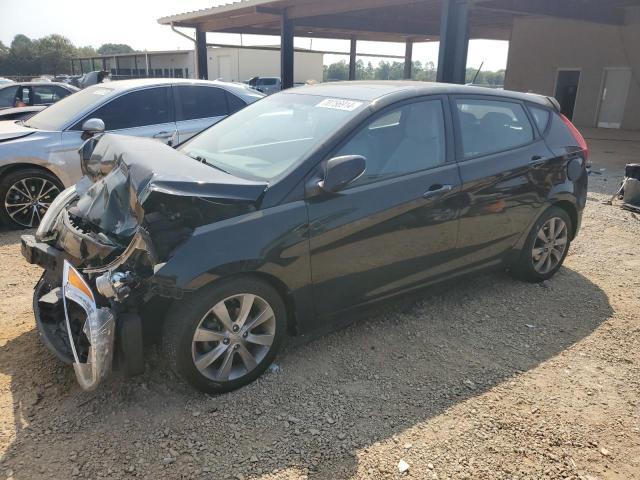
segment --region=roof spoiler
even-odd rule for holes
[[[561,107],[557,99],[553,97],[547,96],[546,98],[557,112],[561,112]]]

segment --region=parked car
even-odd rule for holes
[[[259,91],[268,95],[281,91],[282,87],[281,85],[281,81],[279,77],[254,77],[246,82],[253,88]]]
[[[25,107],[45,105],[43,106],[51,105],[77,91],[79,89],[70,85],[53,83],[49,81],[27,82],[0,84],[0,109]]]
[[[0,77],[0,84],[14,83],[14,81],[10,79],[4,77]]]
[[[169,79],[143,79],[112,82],[89,87],[51,106],[23,122],[0,122],[0,221],[19,227],[33,227],[38,225],[41,218],[55,196],[67,186],[73,185],[82,175],[77,149],[96,126],[96,119],[100,119],[107,130],[121,134],[151,137],[173,145],[184,141],[228,115],[264,96],[248,87],[216,82]],[[48,84],[55,87],[59,84]]]
[[[92,71],[79,76],[72,76],[67,78],[66,82],[79,88],[82,89],[86,88],[90,86],[110,81],[110,73],[106,71]]]
[[[48,107],[45,105],[39,105],[37,106],[22,107],[14,108],[10,108],[0,109],[0,122],[10,120],[14,121],[19,120],[26,120],[31,117],[37,113],[41,111]]]
[[[162,345],[170,366],[182,377],[201,391],[217,393],[233,390],[257,378],[273,360],[287,334],[309,335],[343,320],[348,310],[429,284],[487,268],[508,268],[518,278],[539,283],[557,273],[578,231],[587,194],[587,147],[581,135],[549,99],[539,96],[444,84],[353,82],[304,87],[275,94],[257,102],[174,149],[150,140],[110,135],[90,139],[83,147],[83,180],[57,197],[35,235],[22,236],[22,251],[28,262],[46,269],[34,292],[34,311],[42,340],[65,362],[73,364],[82,387],[92,389],[109,373],[115,351],[129,374],[143,370],[143,334],[162,331]]]

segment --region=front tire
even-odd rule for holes
[[[564,209],[557,207],[551,207],[545,211],[532,228],[525,244],[518,258],[510,270],[512,275],[521,280],[534,283],[542,282],[554,276],[561,267],[569,250],[573,228],[571,218]]]
[[[223,393],[242,387],[259,377],[271,363],[280,349],[286,330],[286,310],[282,299],[276,290],[267,283],[256,278],[245,276],[222,281],[191,294],[173,305],[166,318],[163,331],[163,350],[173,371],[197,389],[207,393]]]
[[[6,225],[18,228],[36,228],[53,200],[64,188],[55,175],[46,171],[36,168],[25,168],[7,173],[0,181],[0,221]]]

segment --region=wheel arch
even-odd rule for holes
[[[550,205],[552,206],[560,208],[566,212],[569,216],[572,222],[571,239],[572,241],[575,237],[577,232],[578,224],[578,211],[575,205],[571,202],[567,200],[559,200]]]
[[[42,165],[34,163],[29,163],[22,162],[18,163],[14,163],[4,166],[0,167],[0,181],[7,175],[21,170],[32,169],[39,170],[54,176],[59,183],[64,189],[64,183],[56,173],[50,169]]]
[[[293,293],[283,281],[274,275],[265,272],[255,271],[241,271],[232,274],[220,277],[199,287],[197,291],[211,286],[221,282],[243,277],[246,278],[254,278],[268,284],[276,290],[284,302],[287,315],[287,322],[286,329],[288,335],[293,336],[298,335],[298,326],[295,302]]]

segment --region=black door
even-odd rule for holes
[[[558,73],[555,97],[558,101],[561,107],[561,112],[571,120],[573,120],[574,111],[576,102],[581,72],[572,70],[561,70]]]
[[[460,265],[470,267],[492,261],[500,261],[502,255],[514,245],[523,233],[529,229],[529,225],[543,206],[552,184],[548,175],[547,165],[553,155],[533,126],[525,110],[525,105],[516,101],[505,101],[482,97],[457,97],[452,100],[457,136],[458,156],[463,186],[458,243]]]
[[[338,195],[316,197],[308,201],[310,228],[310,246],[314,294],[317,314],[324,315],[369,301],[422,283],[430,277],[446,272],[455,249],[458,217],[457,200],[461,183],[457,165],[448,158],[446,126],[449,115],[443,99],[431,97],[427,100],[408,103],[387,109],[366,123],[335,155],[359,154],[367,158],[367,168],[363,176]]]

